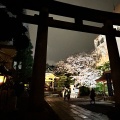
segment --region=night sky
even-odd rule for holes
[[[84,52],[91,52],[93,49],[94,51],[94,39],[98,36],[97,34],[93,34],[89,33],[79,32],[67,30],[60,29],[54,28],[49,27],[48,32],[48,40],[47,57],[47,63],[52,64],[54,64],[60,60],[62,60],[68,57],[77,53]],[[58,1],[65,2],[70,4],[74,4],[74,5],[86,7],[99,10],[113,12],[114,6],[115,6],[120,3],[120,1],[118,0],[56,0]],[[29,27],[30,33],[30,37],[34,48],[35,48],[35,44],[37,31],[37,26],[33,25],[30,24]],[[67,21],[74,22],[74,19],[58,16],[53,15],[49,15],[51,16],[55,19]],[[28,11],[28,14],[32,15],[36,14],[36,13],[32,11]],[[102,26],[102,24],[95,24],[83,22],[85,24],[90,24],[100,26]],[[34,52],[34,49],[33,50]]]

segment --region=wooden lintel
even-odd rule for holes
[[[102,29],[103,28],[96,27],[85,25],[81,25],[78,23],[79,24],[75,23],[67,22],[63,21],[55,20],[51,18],[49,18],[48,26],[51,27],[59,28],[64,29],[78,31],[91,33],[100,34],[105,34]],[[35,24],[37,25],[38,24],[38,20],[39,20],[38,16],[31,16],[27,15],[23,15],[18,19],[20,19],[26,23]]]
[[[86,20],[95,22],[104,23],[108,20],[111,20],[114,25],[120,25],[120,14],[118,13],[109,12],[97,10],[89,8],[87,8],[79,6],[72,5],[55,1],[53,5],[52,6],[52,2],[51,5],[49,7],[49,11],[52,15],[53,14],[69,17],[74,18],[78,17],[77,18],[83,19],[81,20]],[[62,11],[63,10],[65,11]]]
[[[91,26],[85,25],[81,25],[78,23],[79,24],[75,23],[67,22],[56,20],[49,20],[49,25],[48,23],[49,27],[53,27],[58,28],[70,30],[77,31],[85,32],[97,34],[105,34],[104,30],[102,28]]]
[[[106,34],[104,28],[97,27],[85,25],[82,24],[81,26],[78,22],[78,24],[76,23],[67,22],[63,21],[55,20],[51,18],[49,18],[48,26],[50,27],[54,27],[57,28],[70,30],[77,31],[85,32],[97,34],[101,34],[105,35]],[[31,16],[27,15],[23,15],[20,17],[18,18],[20,19],[26,23],[35,24],[37,25],[39,20],[38,16]],[[116,37],[120,37],[120,31],[115,31],[115,35]]]
[[[119,13],[115,13],[103,11],[93,9],[89,8],[87,8],[79,6],[72,5],[65,3],[60,2],[52,0],[41,0],[41,2],[38,0],[22,0],[18,1],[14,0],[9,1],[7,0],[0,0],[0,2],[7,6],[9,8],[13,11],[15,12],[16,11],[21,7],[23,9],[27,9],[39,11],[41,10],[41,7],[45,6],[49,8],[49,13],[52,14],[64,16],[73,18],[77,18],[75,17],[82,19],[82,20],[86,20],[96,22],[104,23],[109,20],[111,20],[114,25],[120,25],[120,15]]]
[[[33,16],[27,15],[21,14],[23,15],[18,16],[18,19],[25,23],[33,24],[38,25],[39,21],[39,17],[38,19],[39,16]]]

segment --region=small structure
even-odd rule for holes
[[[105,85],[107,84],[108,91],[108,95],[111,96],[113,96],[113,85],[111,77],[111,71],[107,71],[105,72],[104,72],[102,76],[98,79],[97,78],[96,82],[102,82],[103,86],[103,92],[105,93],[106,92],[105,89]]]
[[[70,99],[71,98],[78,98],[79,94],[79,89],[77,89],[73,86],[75,85],[70,85],[71,91]]]
[[[56,77],[53,73],[45,73],[45,83],[47,87],[48,85],[48,87],[53,89],[54,92],[54,81]]]

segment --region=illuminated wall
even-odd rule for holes
[[[104,63],[109,61],[108,50],[107,51],[106,37],[104,35],[100,35],[94,40],[95,50],[98,57],[97,67],[98,66],[99,66],[103,64],[104,64]]]
[[[109,61],[108,51],[107,48],[106,39],[105,35],[99,35],[94,41],[95,48],[96,54],[97,54],[99,58],[97,59],[99,59],[97,65],[98,66],[102,65],[103,64],[108,61]],[[116,37],[117,47],[118,45],[119,56],[120,54],[120,37]],[[118,13],[120,13],[120,4],[116,5],[116,6],[113,12]],[[120,26],[116,25],[113,25],[113,29],[114,28],[118,31],[120,31]]]

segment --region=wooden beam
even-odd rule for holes
[[[35,51],[34,60],[33,68],[33,72],[31,86],[31,92],[30,96],[31,100],[30,108],[32,108],[36,110],[39,110],[40,108],[44,108],[44,92],[45,78],[46,64],[47,48],[47,44],[48,28],[48,10],[45,6],[41,11],[40,16],[39,14],[39,19],[37,35]]]
[[[93,26],[85,25],[80,25],[79,22],[76,26],[76,23],[65,22],[57,20],[53,20],[49,19],[49,27],[54,27],[64,29],[78,31],[92,33],[97,34],[101,34],[106,35],[107,33],[105,29],[103,28],[105,27],[100,27],[102,28]],[[114,34],[116,37],[120,37],[120,31],[116,31],[114,28],[113,32],[114,30]]]
[[[107,32],[106,36],[106,40],[108,51],[110,62],[111,72],[112,78],[111,78],[113,82],[114,90],[115,103],[115,107],[118,107],[119,109],[117,110],[120,110],[120,60],[119,52],[117,44],[115,37],[113,33],[114,33],[113,30],[113,26],[111,21],[107,21],[104,26],[105,26],[106,32]]]
[[[82,25],[74,23],[61,21],[57,20],[49,20],[49,27],[53,27],[58,28],[70,30],[77,31],[85,32],[99,34],[105,34],[104,30],[102,28],[91,26],[86,25]]]
[[[106,33],[104,29],[105,28],[96,27],[87,25],[83,25],[80,23],[81,24],[77,23],[66,22],[64,21],[54,20],[53,18],[49,18],[48,25],[49,27],[53,27],[57,28],[70,30],[77,31],[92,33],[97,34],[101,34],[105,35]],[[23,15],[20,17],[18,18],[27,23],[35,24],[37,25],[39,21],[37,14],[36,16]],[[118,31],[114,30],[114,33],[116,37],[120,37],[120,31]]]
[[[53,14],[69,17],[76,18],[76,17],[81,19],[84,20],[92,21],[97,22],[104,23],[108,20],[110,19],[111,20],[113,24],[120,25],[120,14],[118,13],[107,12],[93,9],[89,8],[87,8],[79,6],[72,5],[68,4],[55,1],[53,2],[55,3],[51,3],[49,6],[49,11],[52,15]]]
[[[49,13],[53,14],[58,15],[74,18],[77,18],[75,17],[82,19],[82,20],[86,20],[96,22],[104,23],[108,20],[111,20],[114,25],[120,25],[120,14],[118,13],[107,12],[103,11],[97,10],[92,9],[78,6],[72,5],[65,3],[60,2],[52,0],[38,1],[40,0],[17,0],[19,1],[13,0],[10,1],[6,0],[0,0],[0,2],[7,6],[9,8],[13,10],[11,11],[15,11],[14,12],[18,10],[18,8],[27,9],[33,10],[40,11],[42,6],[47,2],[47,6],[49,9]]]

